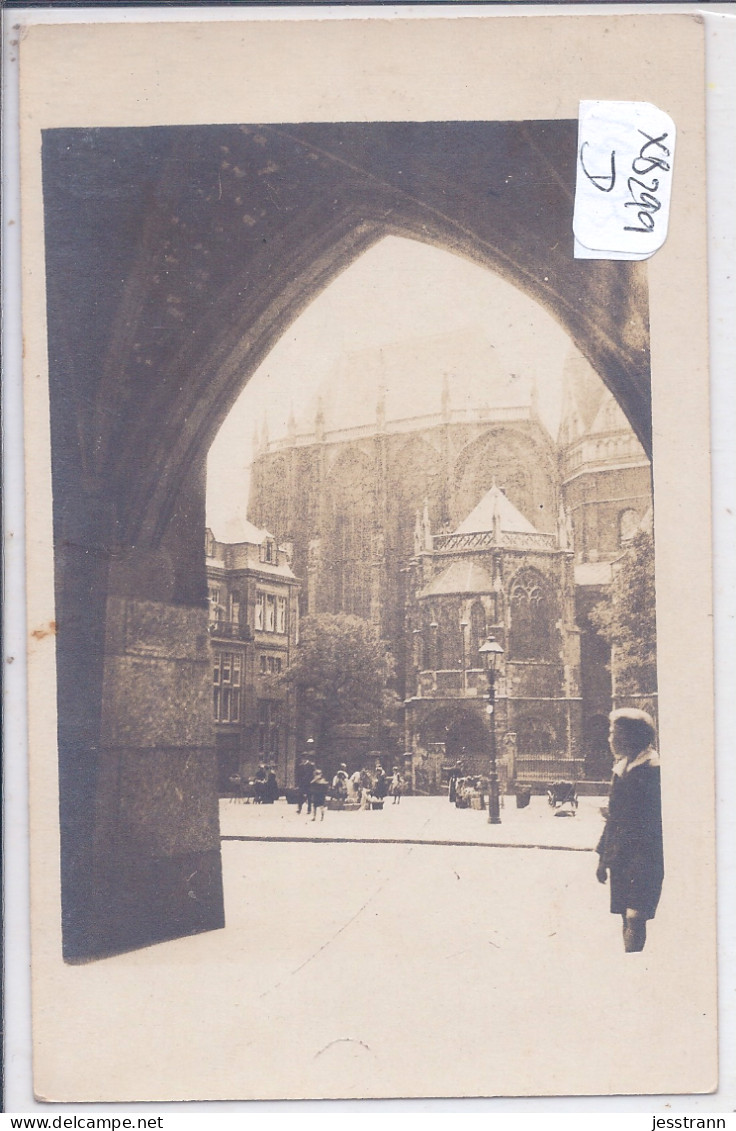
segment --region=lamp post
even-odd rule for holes
[[[489,811],[488,822],[494,824],[501,824],[499,801],[499,784],[497,766],[495,712],[495,683],[499,658],[503,655],[503,649],[493,636],[489,636],[479,650],[480,657],[487,676],[489,692],[489,701],[488,712],[490,716],[490,762],[489,785]]]

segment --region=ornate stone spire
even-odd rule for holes
[[[376,423],[379,431],[384,431],[386,422],[386,386],[383,380],[379,386],[376,407]]]
[[[558,518],[558,532],[559,548],[563,550],[573,550],[573,532],[569,514],[567,512],[562,498],[559,503]]]
[[[414,555],[417,556],[422,553],[423,547],[423,533],[422,520],[420,512],[417,509],[415,518],[414,537]]]
[[[428,551],[431,551],[433,547],[428,500],[425,499],[422,518],[422,522],[423,548]]]
[[[495,545],[500,545],[502,534],[502,528],[500,504],[500,491],[496,486],[494,477],[491,490],[493,492],[492,505],[492,540]]]

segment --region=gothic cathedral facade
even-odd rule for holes
[[[612,693],[607,649],[586,616],[603,594],[627,537],[652,515],[650,464],[617,402],[577,354],[571,354],[565,367],[559,428],[553,436],[544,422],[535,383],[513,382],[491,372],[482,396],[470,403],[462,373],[444,372],[435,412],[393,413],[384,383],[376,382],[372,420],[336,427],[331,424],[332,393],[324,390],[308,423],[290,418],[286,436],[273,440],[260,434],[251,477],[249,520],[270,530],[287,553],[300,587],[301,615],[345,612],[374,622],[394,657],[398,692],[404,703],[406,753],[417,788],[438,788],[444,766],[459,759],[478,773],[487,762],[486,684],[477,650],[491,633],[504,649],[497,691],[496,724],[502,768],[509,779],[534,782],[557,777],[604,779],[610,767],[605,740]]]

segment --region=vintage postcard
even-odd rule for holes
[[[269,11],[210,21],[30,26],[20,33],[30,714],[34,1082],[38,1099],[62,1102],[666,1094],[709,1092],[718,1087],[703,27],[695,15],[466,15],[462,18],[290,17]]]

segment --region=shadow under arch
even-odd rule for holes
[[[268,275],[265,293],[243,305],[242,278],[217,299],[219,324],[226,323],[206,355],[189,372],[189,381],[180,398],[167,406],[167,431],[174,439],[164,448],[159,441],[145,464],[147,472],[120,510],[123,537],[154,546],[159,543],[174,510],[177,493],[191,470],[203,461],[221,425],[248,381],[284,334],[313,300],[368,250],[388,236],[416,240],[465,259],[502,277],[550,313],[588,360],[620,404],[647,453],[651,450],[651,426],[648,399],[648,349],[634,351],[619,342],[597,321],[598,307],[572,300],[565,290],[538,280],[520,255],[516,257],[487,241],[476,240],[449,217],[434,215],[423,218],[420,204],[393,201],[390,208],[369,197],[354,203],[322,229],[315,228],[306,242],[289,248],[289,271],[284,275]],[[146,446],[145,431],[132,431],[121,451],[129,468],[128,453],[140,453]],[[609,267],[642,268],[642,264],[594,262],[598,275],[605,276]],[[619,291],[622,271],[613,280],[599,279],[595,289],[605,294],[611,281]],[[523,234],[510,226],[505,235],[522,248]],[[160,419],[164,404],[151,406],[151,419]],[[634,276],[630,282],[638,290],[642,281]],[[173,367],[180,368],[186,359],[177,357]]]
[[[203,555],[205,457],[213,438],[244,384],[296,316],[341,270],[386,234],[432,243],[496,271],[550,311],[610,388],[648,452],[651,439],[646,264],[574,260],[571,225],[577,122],[330,123],[46,131],[43,154],[57,625],[57,684],[64,956],[76,961],[224,925]]]

